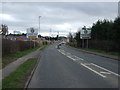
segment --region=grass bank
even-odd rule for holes
[[[26,82],[28,78],[28,77],[33,69],[37,62],[37,59],[33,58],[32,58],[30,59],[29,59],[18,67],[18,68],[7,77],[3,79],[2,86],[3,89],[8,88],[24,88]]]
[[[114,52],[108,52],[101,50],[92,49],[86,48],[80,48],[83,50],[91,51],[92,52],[96,52],[109,55],[120,56],[120,53]]]
[[[39,46],[35,48],[30,49],[23,51],[13,54],[10,54],[2,58],[2,68],[3,68],[9,64],[10,63],[16,60],[21,57],[26,55],[38,49],[41,50],[42,50],[46,47],[50,45],[50,44],[46,45]]]
[[[100,53],[108,55],[119,56],[120,56],[120,53],[116,52],[108,52],[101,50],[93,49],[87,48],[83,48],[71,46],[71,47],[72,47],[84,50],[94,52]],[[70,46],[69,44],[66,45]]]

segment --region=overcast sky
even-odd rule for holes
[[[22,33],[26,33],[26,29],[30,27],[34,27],[38,28],[39,26],[39,18],[37,17],[41,16],[40,21],[40,34],[44,35],[45,36],[50,35],[50,27],[52,32],[52,36],[56,36],[58,31],[61,36],[67,36],[70,31],[70,27],[72,33],[77,32],[79,28],[83,27],[84,25],[88,27],[92,26],[92,24],[96,22],[98,19],[102,20],[104,19],[113,20],[117,17],[118,13],[118,6],[117,2],[101,2],[103,3],[97,2],[74,2],[76,3],[70,2],[39,2],[35,3],[31,2],[15,2],[17,3],[11,2],[6,2],[2,3],[1,2],[0,8],[2,8],[2,11],[0,11],[0,20],[2,20],[2,23],[8,25],[9,29],[9,33],[13,33],[13,31],[19,31]]]

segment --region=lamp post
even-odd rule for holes
[[[39,34],[40,32],[40,20],[41,16],[39,16]]]
[[[120,17],[120,0],[118,3],[118,17]]]

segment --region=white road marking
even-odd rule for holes
[[[84,65],[91,65],[91,63],[84,63]]]
[[[67,52],[66,51],[66,55],[69,55],[70,57],[71,54]]]
[[[107,77],[101,74],[111,74],[111,73],[117,76],[120,76],[120,75],[111,71],[100,66],[93,63],[83,63],[85,64],[81,63],[80,62],[81,65],[87,68],[97,74],[104,78]],[[66,51],[59,49],[61,50],[58,50],[60,53],[66,56],[72,60],[75,61],[80,60],[84,60],[84,59],[71,54],[72,53],[64,52]],[[106,72],[100,71],[100,73],[87,66],[88,65],[92,65],[97,67],[103,70],[108,71]],[[75,58],[74,59],[74,57],[75,57]]]
[[[109,72],[117,76],[120,76],[120,75],[111,71],[100,66],[93,63],[90,63],[93,65],[104,70]]]
[[[83,59],[71,54],[71,53],[66,52],[63,50],[58,50],[60,53],[66,56],[74,61],[79,60],[85,60]]]
[[[65,53],[61,52],[63,55],[67,55]]]
[[[100,76],[104,78],[105,78],[107,77],[98,72],[89,67],[82,63],[81,64],[81,65],[92,71]]]
[[[110,74],[112,73],[100,71],[101,74]]]
[[[75,57],[80,60],[85,60],[76,56]]]
[[[73,60],[74,61],[75,61],[77,60],[69,56],[66,56],[69,58]]]

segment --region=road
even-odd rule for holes
[[[87,53],[83,52],[80,51],[73,48],[68,47],[64,45],[61,46],[61,49],[56,49],[56,45],[58,44],[54,44],[45,49],[39,63],[31,80],[29,84],[28,88],[118,88],[118,79],[120,76],[118,73],[118,61],[103,57]]]

